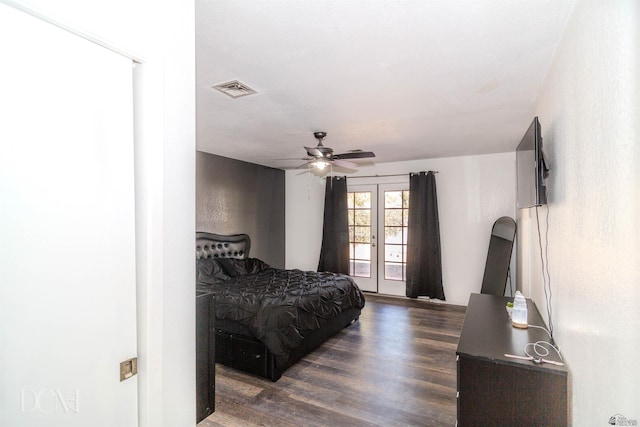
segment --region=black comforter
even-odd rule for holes
[[[216,318],[234,321],[247,327],[274,355],[286,357],[292,349],[297,348],[308,333],[320,329],[324,323],[351,308],[361,309],[364,305],[364,296],[351,277],[341,274],[275,269],[256,259],[239,260],[219,259],[198,260],[198,284],[211,290],[216,299]]]

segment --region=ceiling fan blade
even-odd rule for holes
[[[305,148],[308,155],[314,157],[323,157],[323,153],[316,147],[306,147],[305,145],[304,149]]]
[[[309,161],[305,163],[294,168],[295,169],[303,169],[301,168],[306,167],[311,163],[313,163],[313,161]]]
[[[375,157],[375,154],[372,152],[359,151],[355,151],[353,152],[343,153],[341,154],[333,155],[332,158],[337,160],[350,159],[368,158]]]
[[[345,168],[354,169],[358,167],[358,165],[352,162],[347,161],[339,159],[335,159],[335,157],[335,156],[332,158],[336,160],[334,160],[334,164]]]

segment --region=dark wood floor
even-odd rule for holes
[[[366,294],[366,305],[358,322],[346,328],[286,371],[276,383],[216,364],[216,412],[200,423],[198,427],[230,426],[454,426],[456,418],[456,349],[464,316],[464,307],[433,303],[426,301]]]

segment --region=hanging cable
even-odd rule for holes
[[[543,287],[545,296],[549,331],[552,343],[554,341],[553,336],[552,310],[551,303],[551,294],[550,281],[547,283],[548,269],[548,258],[546,263],[543,253],[542,240],[540,228],[538,206],[535,207],[538,238],[540,258],[541,262],[541,270],[543,282]],[[547,228],[545,237],[548,238],[548,218],[547,220],[546,228]],[[547,207],[547,219],[548,217],[548,205]],[[546,243],[546,248],[548,248],[548,243]]]
[[[546,264],[547,284],[549,291],[549,302],[548,300],[549,313],[551,338],[553,342],[553,326],[551,322],[551,302],[552,294],[551,279],[549,271],[549,258],[548,254],[549,240],[549,218],[550,206],[547,204],[547,208],[545,224],[545,254]]]

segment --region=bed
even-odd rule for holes
[[[197,231],[196,235],[197,295],[207,294],[214,299],[215,323],[215,361],[231,367],[277,381],[285,370],[329,338],[358,319],[365,302],[363,294],[350,276],[332,273],[277,269],[270,266],[258,259],[249,257],[251,242],[247,234],[239,234],[227,236]]]

